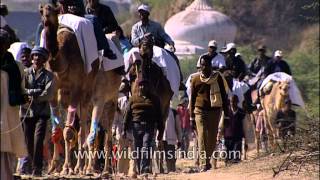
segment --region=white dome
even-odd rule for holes
[[[166,22],[165,26],[165,30],[176,43],[177,54],[199,54],[205,52],[209,41],[215,39],[218,43],[218,49],[225,45],[225,43],[232,42],[234,41],[237,29],[234,23],[230,18],[223,14],[219,12],[213,10],[212,6],[209,5],[206,0],[196,0],[183,11],[178,13],[173,16]],[[188,52],[184,51],[187,49],[191,51]]]

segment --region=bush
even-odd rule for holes
[[[197,71],[196,66],[197,62],[199,57],[197,56],[191,56],[193,57],[189,57],[180,59],[180,65],[184,80],[185,81],[186,81],[190,74],[195,73]]]
[[[319,77],[320,79],[319,70],[319,26],[315,26],[308,28],[302,33],[301,42],[292,52],[288,57],[288,63],[290,64],[293,74],[293,76],[296,81],[299,88],[300,89],[307,106],[307,109],[311,115],[319,116]]]

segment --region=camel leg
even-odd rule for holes
[[[83,146],[84,132],[85,127],[84,127],[83,123],[82,123],[79,131],[77,135],[78,137],[78,149],[77,153],[79,154],[83,154],[85,155]],[[74,173],[77,174],[83,175],[84,161],[86,157],[87,156],[78,156],[76,165],[74,169]]]
[[[256,123],[258,122],[256,122],[258,112],[256,112],[257,114],[250,114],[251,122],[254,134],[256,149],[257,156],[259,155],[260,151],[260,132],[256,130]]]
[[[63,176],[68,174],[68,169],[70,161],[71,163],[70,157],[71,153],[70,152],[71,149],[70,142],[65,139],[67,138],[63,139],[65,140],[65,161],[61,172],[60,175],[64,175]]]
[[[94,154],[94,146],[99,129],[98,124],[103,111],[104,103],[104,99],[100,97],[101,98],[95,98],[94,96],[93,101],[93,108],[91,120],[90,132],[87,138],[87,143],[89,151],[89,153],[93,153],[89,155],[88,164],[86,168],[86,174],[93,174],[94,168],[94,160],[95,156],[93,156]]]
[[[102,176],[106,177],[109,176],[110,173],[112,173],[111,159],[113,158],[112,151],[112,126],[115,113],[116,109],[116,100],[112,102],[110,102],[105,104],[104,112],[103,113],[103,117],[104,123],[101,123],[104,125],[104,129],[106,129],[105,137],[104,150],[104,151],[107,156],[105,159],[104,170],[103,168]]]
[[[259,132],[255,131],[255,140],[256,150],[257,156],[259,156],[261,147],[261,140]]]
[[[87,118],[89,117],[88,114],[88,103],[84,103],[82,102],[80,106],[80,121],[81,119],[80,128],[78,134],[78,153],[84,153],[85,145],[85,137],[87,133],[86,131],[87,129]],[[88,157],[78,157],[76,166],[75,166],[74,170],[75,174],[79,174],[83,175],[84,173],[85,167],[84,169],[85,163],[85,159]]]
[[[275,145],[274,142],[274,137],[271,125],[270,126],[269,120],[267,120],[266,129],[267,132],[266,132],[268,139],[266,142],[268,142],[268,143],[271,147],[273,149]],[[267,146],[266,147],[267,149]]]
[[[54,127],[54,131],[52,133],[53,151],[53,155],[48,172],[48,174],[50,174],[56,172],[60,172],[61,170],[61,166],[59,162],[60,157],[59,153],[59,149],[62,148],[61,142],[60,142],[62,138],[62,133],[61,129],[57,123],[52,121],[52,127]],[[52,117],[50,118],[57,118],[57,119],[61,125],[62,121],[62,117],[60,113],[60,110],[58,101],[58,89],[56,88],[55,90],[54,97],[50,103],[51,115]]]
[[[59,154],[59,145],[55,143],[53,146],[53,155],[52,160],[50,164],[50,169],[48,170],[48,174],[55,173],[55,172],[59,172],[61,169],[59,162],[60,157]]]
[[[94,168],[94,164],[96,157],[95,159],[96,155],[96,150],[94,146],[94,144],[88,144],[88,161],[86,167],[86,175],[93,175],[95,173]]]
[[[73,124],[75,120],[76,110],[75,106],[70,105],[68,109],[67,119],[65,128],[64,129],[63,134],[65,142],[65,160],[61,174],[63,175],[67,175],[68,173],[72,173],[73,171],[71,167],[71,142],[75,137],[73,136],[76,136],[75,132],[72,130]]]

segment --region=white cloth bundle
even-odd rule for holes
[[[278,82],[285,81],[289,81],[289,97],[293,105],[295,105],[305,108],[305,105],[299,89],[298,88],[293,78],[289,75],[283,72],[278,72],[271,74],[265,78],[261,85],[259,90],[261,90],[270,80]]]

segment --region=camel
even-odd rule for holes
[[[155,64],[152,60],[153,54],[153,42],[149,41],[145,41],[139,45],[139,52],[141,59],[136,60],[133,65],[131,69],[129,69],[131,86],[131,94],[138,93],[138,84],[139,80],[143,79],[147,79],[150,83],[150,88],[151,88],[150,92],[152,92],[159,97],[161,109],[160,109],[163,119],[163,123],[165,123],[168,115],[170,105],[170,101],[174,93],[171,89],[169,82],[163,73],[161,68]]]
[[[51,102],[52,107],[57,107],[58,100],[58,92],[60,92],[61,98],[59,98],[62,104],[66,105],[68,108],[67,116],[63,133],[65,144],[65,160],[61,174],[64,175],[76,173],[85,173],[90,174],[93,170],[93,159],[89,158],[85,167],[82,159],[78,157],[77,164],[73,170],[71,160],[71,149],[78,144],[78,151],[83,151],[84,147],[88,147],[89,151],[94,151],[94,144],[96,137],[98,131],[94,125],[98,123],[102,124],[102,129],[106,129],[104,133],[106,137],[105,151],[108,151],[111,143],[111,127],[116,106],[118,94],[118,90],[121,82],[121,76],[113,70],[105,71],[101,68],[99,70],[99,58],[92,63],[92,71],[88,74],[86,74],[80,51],[75,34],[71,29],[64,27],[59,29],[58,18],[58,11],[48,4],[43,7],[41,12],[45,27],[44,28],[45,32],[46,46],[50,53],[50,57],[48,61],[48,66],[55,74],[57,78],[58,90],[55,97],[56,101]],[[91,127],[90,134],[85,124],[92,106]],[[108,162],[109,158],[106,157],[104,171],[108,173],[110,167]],[[85,133],[89,135],[88,141],[85,141]],[[107,121],[102,123],[101,119]],[[77,114],[81,115],[78,118]]]
[[[268,140],[273,149],[274,148],[279,138],[277,131],[278,131],[276,127],[276,114],[283,108],[285,104],[285,100],[289,98],[289,81],[281,81],[279,82],[275,82],[272,87],[270,93],[261,98],[261,104],[263,108],[264,114],[264,120],[266,125],[266,129],[268,137]]]

